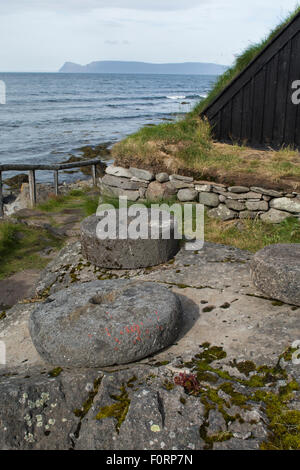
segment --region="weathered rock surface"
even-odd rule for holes
[[[58,377],[47,377],[53,366],[45,364],[38,355],[31,341],[26,323],[36,304],[19,305],[8,311],[6,318],[0,320],[0,339],[7,344],[7,366],[0,370],[0,395],[4,398],[0,413],[0,421],[6,425],[0,427],[0,448],[20,449],[120,449],[181,450],[210,448],[230,450],[258,448],[271,437],[264,403],[249,401],[241,408],[228,393],[228,381],[232,385],[234,392],[250,397],[256,390],[253,386],[241,385],[240,380],[250,380],[234,366],[234,362],[253,361],[258,365],[275,366],[281,354],[300,337],[299,318],[300,309],[287,304],[274,302],[255,288],[251,282],[249,264],[253,254],[230,247],[208,243],[198,252],[181,250],[172,262],[151,269],[127,270],[103,270],[83,260],[80,243],[76,242],[64,248],[45,270],[39,283],[38,294],[45,296],[61,289],[67,293],[76,285],[83,289],[85,282],[101,279],[122,278],[128,281],[129,277],[142,281],[155,282],[168,288],[180,297],[183,314],[183,328],[175,344],[137,364],[126,365],[124,371],[107,371],[98,369],[69,371],[65,368]],[[217,359],[209,365],[216,370],[230,375],[231,379],[223,379],[213,372],[213,382],[201,381],[202,390],[211,391],[210,396],[218,395],[218,403],[211,402],[215,410],[219,411],[220,399],[228,417],[225,430],[210,437],[208,414],[200,397],[188,395],[182,386],[174,385],[174,378],[183,372],[194,373],[190,368],[190,360],[203,351],[199,346],[206,342],[223,347],[228,356],[223,359]],[[299,365],[287,364],[282,358],[280,362],[288,374],[283,381],[280,377],[257,391],[278,394],[281,387],[293,377],[300,383]],[[295,390],[287,407],[293,410],[300,410],[300,393]],[[44,408],[32,408],[32,404],[41,404],[42,394],[47,401]],[[221,388],[226,383],[225,393]],[[239,414],[242,422],[235,418]]]
[[[194,201],[197,199],[198,193],[196,190],[190,189],[183,189],[178,191],[177,197],[179,201],[184,202]]]
[[[219,198],[217,194],[206,192],[200,192],[199,195],[199,203],[209,207],[217,207],[219,204]]]
[[[237,212],[234,211],[230,209],[225,205],[224,204],[220,204],[219,206],[214,208],[214,209],[209,210],[208,213],[209,217],[215,218],[219,218],[219,219],[224,221],[228,220],[232,220],[238,216]]]
[[[100,182],[100,185],[101,195],[114,198],[117,198],[121,196],[127,197],[128,200],[133,202],[137,201],[140,197],[140,195],[139,190],[126,190],[122,188],[110,186]]]
[[[177,232],[177,224],[173,215],[165,212],[165,220],[161,221],[160,218],[161,211],[156,212],[146,209],[148,219],[148,225],[144,223],[140,230],[140,238],[136,239],[135,235],[131,235],[130,225],[135,219],[135,217],[128,217],[127,221],[123,221],[119,216],[119,211],[112,210],[108,212],[108,217],[116,220],[115,234],[111,234],[108,239],[106,224],[99,226],[106,215],[105,212],[96,216],[91,216],[85,219],[81,225],[81,240],[83,252],[86,259],[99,267],[118,269],[133,269],[158,265],[166,262],[173,258],[175,254],[179,251],[179,239],[174,239]],[[157,238],[151,238],[151,234],[157,234]],[[153,215],[157,212],[157,222]]]
[[[156,181],[158,181],[160,183],[164,183],[169,181],[169,175],[166,173],[160,173],[156,175]]]
[[[294,305],[300,306],[300,244],[280,244],[268,246],[256,253],[251,263],[251,274],[254,284],[263,292],[274,299]]]
[[[285,197],[282,198],[274,199],[270,202],[270,207],[278,210],[291,212],[292,213],[300,213],[300,199],[298,198],[292,199]]]
[[[154,174],[150,172],[149,171],[131,167],[130,170],[131,174],[135,177],[142,180],[148,181],[148,182],[153,180],[154,178]]]
[[[120,177],[129,178],[131,179],[133,175],[132,175],[131,171],[122,167],[116,167],[112,165],[110,165],[105,169],[106,174]]]
[[[260,217],[264,222],[269,223],[275,224],[280,223],[284,220],[291,216],[291,214],[290,213],[271,208],[269,211],[261,215]]]
[[[159,181],[154,181],[149,184],[146,194],[147,199],[151,201],[161,200],[164,199],[168,199],[175,195],[176,195],[177,192],[171,182],[161,183],[157,182]]]
[[[178,336],[181,323],[181,305],[178,297],[164,287],[154,283],[145,283],[121,280],[97,281],[78,286],[74,286],[67,291],[58,292],[49,298],[32,312],[29,324],[30,331],[33,343],[44,360],[48,363],[71,367],[103,367],[133,362],[144,358],[170,345]]]

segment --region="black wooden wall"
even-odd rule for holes
[[[290,145],[300,148],[300,105],[292,104],[292,94],[296,91],[292,89],[292,82],[300,79],[300,14],[298,14],[267,46],[242,73],[237,76],[201,114],[207,117],[212,125],[215,138],[222,142],[246,144],[255,147],[269,147],[277,148],[283,145]]]

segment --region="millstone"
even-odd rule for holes
[[[268,246],[256,253],[251,262],[251,276],[255,286],[270,297],[277,300],[294,305],[300,306],[300,244],[279,244]]]
[[[141,228],[143,232],[143,236],[148,233],[147,238],[139,238],[135,239],[128,236],[123,237],[125,233],[131,232],[131,225],[136,218],[128,216],[125,222],[119,215],[119,210],[109,210],[99,215],[90,216],[83,221],[81,225],[81,237],[82,251],[87,260],[99,267],[114,269],[136,269],[159,265],[168,261],[174,257],[178,252],[180,248],[180,240],[174,238],[177,231],[177,224],[173,215],[164,211],[165,217],[163,221],[159,215],[163,212],[158,210],[153,212],[149,209],[144,209],[148,215],[148,219]],[[106,238],[108,232],[98,225],[104,218],[105,215],[111,219],[116,218],[116,230],[114,239]],[[150,237],[153,232],[158,234],[156,239]],[[153,218],[153,214],[157,214],[157,219]]]
[[[146,357],[172,344],[176,339],[180,330],[182,315],[180,299],[168,289],[155,283],[147,283],[122,280],[109,280],[107,281],[97,281],[78,285],[61,291],[49,297],[46,302],[42,303],[32,312],[29,324],[30,333],[35,347],[45,361],[56,366],[81,367],[103,367],[134,362]]]

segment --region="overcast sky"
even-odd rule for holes
[[[231,64],[235,55],[252,42],[258,41],[296,6],[296,0],[0,0],[0,71],[46,71],[55,72],[67,61],[85,64],[95,60],[134,60],[160,63],[189,61],[212,62],[223,64]]]

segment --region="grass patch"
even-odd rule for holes
[[[223,222],[216,219],[212,219],[206,216],[205,223],[205,240],[211,242],[234,246],[241,249],[255,252],[270,244],[285,243],[300,243],[300,221],[292,217],[285,220],[279,224],[267,224],[260,220],[244,220],[238,227],[235,221]]]
[[[79,190],[72,190],[66,195],[51,195],[47,201],[37,206],[37,209],[47,213],[57,213],[62,211],[65,209],[83,209],[83,216],[88,216],[94,214],[97,209],[99,196],[95,194],[91,195],[87,191]]]
[[[48,264],[49,260],[42,258],[39,254],[44,248],[51,247],[58,249],[62,246],[62,242],[57,240],[56,238],[44,230],[31,227],[21,224],[14,224],[10,222],[2,222],[0,225],[0,279],[3,279],[17,272],[27,269],[42,269]]]

